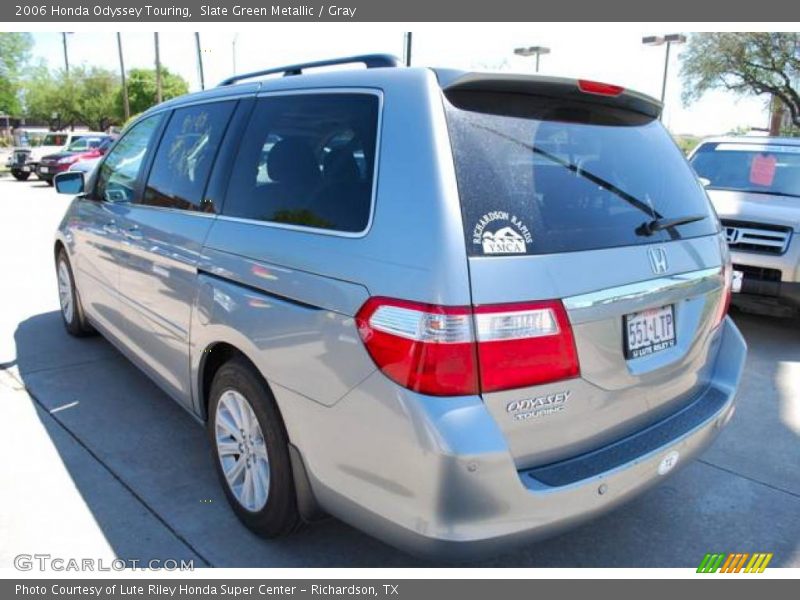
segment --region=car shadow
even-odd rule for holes
[[[66,334],[58,311],[35,315],[20,323],[15,333],[18,374],[39,409],[38,414],[76,487],[111,547],[121,559],[140,559],[153,552],[145,540],[155,538],[148,531],[135,535],[120,526],[121,516],[108,495],[86,473],[86,461],[76,459],[73,444],[77,442],[132,495],[140,509],[155,515],[155,522],[208,565],[220,567],[373,567],[450,566],[414,558],[334,519],[311,525],[288,539],[263,540],[242,526],[230,510],[215,476],[203,426],[164,393],[101,336],[77,339]],[[473,563],[468,566],[507,567],[696,567],[705,553],[721,551],[774,552],[772,566],[780,566],[795,555],[800,533],[800,501],[757,476],[783,460],[788,470],[800,463],[797,447],[765,443],[779,436],[788,440],[780,415],[764,419],[765,411],[778,411],[777,403],[765,397],[755,401],[745,392],[730,428],[711,451],[657,487],[623,507],[564,534]],[[787,348],[785,328],[756,322],[751,316],[738,316],[754,352],[770,341],[756,331],[766,325],[782,338],[781,352],[774,351],[767,360],[752,359],[759,373],[746,372],[743,389],[778,376],[783,361],[800,361],[800,350]],[[758,421],[767,422],[770,431],[762,431]],[[744,454],[748,469],[740,474]],[[745,439],[756,432],[759,439]]]

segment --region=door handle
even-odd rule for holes
[[[135,226],[130,228],[123,231],[123,235],[128,239],[134,241],[138,241],[143,239],[143,235],[137,226]]]
[[[118,228],[115,223],[114,221],[109,221],[109,222],[103,225],[102,228],[104,232],[111,234],[115,234],[118,232]]]

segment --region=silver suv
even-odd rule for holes
[[[735,271],[742,273],[741,292],[734,295],[734,304],[745,310],[779,316],[800,316],[800,138],[728,137],[704,140],[691,155],[690,161],[705,185],[723,225],[732,255]]]
[[[650,98],[606,84],[565,79],[398,67],[395,58],[379,55],[292,66],[235,77],[214,89],[160,104],[133,122],[84,185],[82,172],[58,175],[58,190],[78,194],[59,228],[54,250],[64,321],[70,334],[100,331],[207,428],[218,474],[233,510],[248,527],[266,537],[282,535],[327,513],[408,551],[451,559],[478,555],[551,534],[623,503],[697,456],[729,420],[745,358],[745,342],[727,314],[732,270],[724,237],[701,184],[657,118],[661,107]],[[302,73],[306,68],[358,62],[369,68]]]

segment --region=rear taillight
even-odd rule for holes
[[[402,386],[424,394],[442,396],[465,395],[529,386],[577,376],[580,372],[571,327],[561,301],[467,307],[448,307],[377,297],[367,301],[356,316],[358,331],[371,357],[384,374]]]
[[[723,282],[723,286],[720,300],[714,322],[714,326],[716,327],[722,323],[729,310],[732,297],[732,291],[733,269],[729,260],[722,268]]]
[[[481,383],[482,390],[486,392],[522,387],[556,381],[577,376],[579,372],[578,359],[571,327],[565,310],[561,301],[546,301],[535,303],[476,307],[475,315]]]
[[[578,87],[582,92],[592,94],[606,96],[619,96],[624,91],[624,87],[616,85],[605,83],[588,80],[578,80]]]
[[[466,307],[447,307],[376,297],[367,301],[356,316],[358,331],[376,365],[391,379],[404,387],[429,395],[465,395],[478,393],[478,378],[476,352],[472,330],[471,310]]]

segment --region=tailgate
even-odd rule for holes
[[[543,299],[555,296],[562,299],[572,328],[580,369],[579,377],[546,384],[483,394],[486,405],[502,429],[519,469],[561,460],[605,445],[640,429],[686,406],[706,384],[716,349],[715,315],[720,304],[723,282],[718,238],[714,236],[661,245],[674,266],[674,274],[653,277],[648,260],[648,247],[610,249],[594,252],[519,258],[470,258],[474,303],[479,305]],[[673,337],[663,348],[634,357],[626,357],[625,317],[671,306],[674,317]],[[609,264],[627,266],[609,277]]]
[[[500,82],[495,90],[490,79],[445,88],[445,101],[470,269],[472,301],[476,311],[483,398],[505,435],[519,469],[540,465],[599,448],[684,407],[707,382],[721,313],[726,301],[727,252],[718,221],[702,186],[654,112],[643,109],[642,98],[610,87],[613,98],[584,92],[585,86],[561,81],[543,84],[534,78]]]

